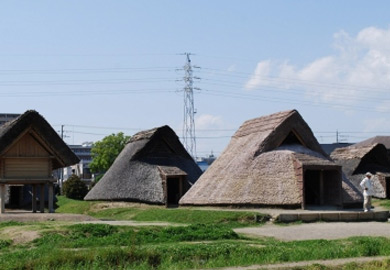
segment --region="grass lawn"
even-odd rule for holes
[[[125,226],[114,226],[103,224],[74,224],[53,222],[37,223],[0,222],[0,231],[11,230],[36,230],[40,235],[34,240],[21,243],[17,243],[3,235],[0,239],[0,269],[142,269],[187,269],[206,268],[287,262],[369,256],[390,255],[390,239],[379,237],[355,237],[339,240],[317,240],[284,242],[269,238],[246,238],[235,233],[231,228],[239,226],[261,226],[261,223],[254,223],[254,212],[236,211],[220,211],[188,209],[167,209],[162,207],[138,205],[108,209],[100,209],[97,202],[79,202],[60,197],[58,212],[66,212],[90,214],[97,217],[115,219],[123,218],[144,221],[165,221],[184,224],[181,226],[168,226],[164,227],[150,226],[135,227]],[[352,263],[337,268],[314,265],[297,269],[389,269],[390,260],[359,265]]]

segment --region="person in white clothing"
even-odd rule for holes
[[[365,212],[371,211],[371,204],[372,190],[373,188],[371,179],[372,175],[370,172],[368,172],[364,175],[367,176],[361,181],[360,186],[362,187],[363,191],[364,201],[363,205],[364,211]]]

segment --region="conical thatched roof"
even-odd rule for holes
[[[53,161],[53,169],[69,166],[78,163],[79,159],[44,118],[37,112],[33,110],[29,110],[15,119],[0,126],[0,154],[4,151],[23,134],[30,129],[44,141],[50,152],[54,154],[55,158]]]
[[[150,130],[140,132],[131,137],[129,142],[103,177],[86,196],[84,200],[108,200],[137,201],[150,203],[163,204],[167,203],[166,178],[174,176],[182,176],[186,178],[184,185],[184,191],[188,190],[191,184],[195,182],[202,173],[198,166],[182,145],[174,131],[168,125]]]
[[[385,183],[380,183],[385,180],[380,178],[390,176],[390,163],[387,158],[387,148],[382,144],[357,144],[347,147],[335,149],[331,154],[332,159],[338,164],[342,166],[343,172],[345,175],[351,182],[357,190],[362,191],[359,185],[364,176],[367,171],[377,175],[373,178],[374,188],[374,196],[380,198],[386,198],[386,187]]]
[[[290,110],[246,121],[233,136],[228,146],[221,155],[206,171],[180,201],[182,205],[294,205],[301,205],[303,200],[302,188],[302,167],[316,169],[332,169],[339,171],[340,169],[323,151],[307,124],[296,110]],[[341,188],[341,179],[337,180]]]

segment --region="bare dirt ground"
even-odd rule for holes
[[[40,237],[40,235],[38,231],[32,230],[25,230],[25,228],[17,227],[14,227],[10,228],[6,228],[0,231],[0,238],[5,235],[7,239],[11,239],[12,240],[14,244],[22,244],[27,243],[36,239]]]
[[[336,239],[347,238],[353,236],[379,236],[390,237],[390,222],[331,222],[327,223],[323,222],[324,223],[311,223],[299,224],[283,225],[269,224],[259,227],[251,227],[234,229],[238,233],[258,237],[273,237],[277,239],[285,241],[319,239]]]
[[[350,258],[330,260],[319,260],[307,261],[292,263],[273,264],[265,265],[255,265],[244,267],[229,267],[225,268],[203,269],[206,270],[257,270],[276,269],[281,270],[294,269],[294,267],[302,267],[310,265],[317,264],[324,265],[329,267],[342,265],[353,262],[358,264],[373,261],[381,261],[390,257],[380,256],[377,257],[368,257]]]
[[[9,221],[29,222],[60,221],[68,221],[72,222],[91,221],[97,220],[97,219],[87,215],[76,214],[44,213],[34,213],[27,211],[12,211],[0,214],[0,222]]]

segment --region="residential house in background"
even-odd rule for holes
[[[80,160],[81,161],[77,164],[67,167],[63,169],[62,174],[59,178],[63,179],[65,182],[73,173],[80,177],[83,182],[89,186],[92,184],[93,179],[93,175],[90,170],[89,164],[90,164],[92,160],[91,151],[93,142],[85,142],[80,145],[68,145],[69,147]]]

